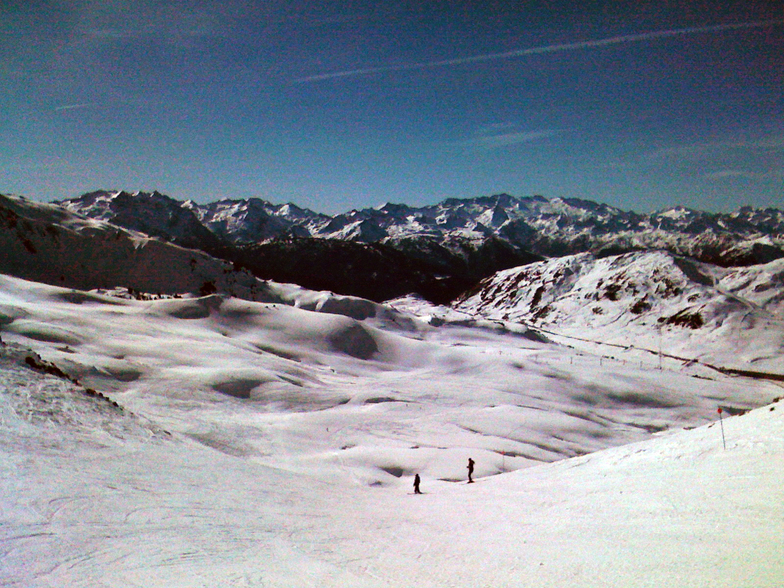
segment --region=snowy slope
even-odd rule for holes
[[[455,304],[453,308],[464,315],[531,324],[546,331],[577,338],[649,349],[738,369],[784,372],[784,262],[779,260],[766,264],[741,268],[721,268],[656,251],[600,258],[585,254],[560,258],[499,272]]]
[[[3,347],[0,356],[0,583],[15,588],[121,586],[377,587],[382,586],[613,586],[778,587],[784,577],[781,549],[784,536],[783,403],[724,420],[725,451],[715,407],[760,407],[782,394],[780,385],[719,375],[707,380],[685,366],[660,370],[608,360],[499,329],[449,325],[437,329],[395,314],[358,320],[282,305],[221,298],[139,301],[73,291],[4,277],[0,283]],[[117,406],[73,383],[25,367],[26,346],[107,395]],[[464,485],[467,457],[476,459],[478,483]],[[410,494],[413,473],[421,473],[423,496]]]
[[[599,258],[588,254],[566,257],[500,273],[454,307],[435,307],[412,297],[388,305],[260,280],[222,261],[50,205],[3,197],[0,201],[0,269],[69,289],[0,275],[0,555],[0,585],[21,587],[166,586],[618,586],[779,587],[783,579],[782,413],[782,383],[733,376],[673,356],[691,357],[720,366],[782,372],[782,262],[726,270],[657,251]],[[502,209],[476,206],[482,227],[509,221]],[[465,236],[463,219],[443,213],[439,221]],[[478,484],[465,485],[467,457],[476,459]],[[423,496],[410,494],[414,473],[422,475]],[[127,289],[169,295],[136,300]],[[197,296],[209,281],[219,293]],[[719,405],[727,417],[721,427],[715,423]],[[389,215],[407,212],[389,205]],[[411,218],[421,229],[430,221]]]
[[[330,340],[337,323],[289,309],[227,301],[209,317],[172,318],[171,302],[125,302],[109,314],[100,300],[68,305],[56,289],[11,281],[18,290],[3,301],[28,312],[28,320],[54,323],[83,338],[80,342],[44,341],[4,330],[3,339],[29,342],[50,359],[95,360],[129,362],[142,372],[137,380],[119,377],[118,408],[72,384],[22,367],[23,349],[7,345],[0,358],[0,551],[2,584],[15,587],[161,586],[344,587],[411,586],[613,586],[778,587],[784,577],[781,547],[784,538],[783,403],[724,420],[726,451],[718,424],[664,435],[612,449],[495,476],[506,469],[535,464],[494,452],[526,447],[549,459],[560,457],[549,453],[570,434],[574,450],[600,449],[632,435],[612,432],[633,414],[644,423],[684,410],[666,404],[697,402],[690,422],[713,420],[717,396],[734,403],[743,398],[767,403],[780,388],[746,382],[696,380],[680,373],[636,370],[619,364],[606,371],[583,356],[579,373],[559,356],[570,351],[486,331],[445,329],[417,342],[390,337],[376,360],[363,360]],[[237,383],[253,378],[245,361],[248,344],[263,336],[267,350],[255,360],[272,373],[320,377],[298,392],[252,390],[248,400],[214,390],[216,375],[230,376]],[[515,353],[525,364],[518,393],[508,396],[513,382],[496,374]],[[651,391],[649,403],[611,401],[603,386]],[[478,483],[466,486],[464,464],[469,454],[478,461]],[[100,340],[90,326],[99,317],[108,322],[114,335]],[[413,471],[423,473],[422,497],[409,493]],[[174,387],[174,370],[191,388]],[[160,346],[150,347],[152,327]],[[364,326],[378,342],[384,335]]]
[[[125,287],[142,292],[168,294],[195,292],[205,289],[232,292],[241,297],[263,299],[273,297],[265,283],[245,271],[233,267],[230,263],[213,258],[200,251],[181,248],[137,232],[126,230],[102,220],[87,219],[55,205],[36,203],[18,198],[0,195],[0,271],[21,277],[53,284],[85,289]]]

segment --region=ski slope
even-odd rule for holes
[[[2,276],[0,283],[3,346],[0,366],[0,585],[17,587],[396,586],[632,586],[779,587],[784,579],[784,473],[784,406],[778,384],[705,373],[695,366],[603,358],[552,343],[531,333],[448,323],[439,328],[394,311],[369,313],[363,301],[292,291],[288,305],[212,297],[141,301],[68,290]],[[53,361],[82,385],[27,367],[28,356],[40,365]],[[724,419],[725,450],[716,407],[756,410]],[[475,459],[477,484],[465,485],[467,457]],[[423,495],[411,493],[414,473],[421,474]],[[106,395],[87,394],[86,385]]]

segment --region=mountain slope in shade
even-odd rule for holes
[[[462,239],[450,240],[448,244],[415,238],[393,245],[384,242],[368,243],[335,239],[307,238],[303,239],[276,239],[263,243],[236,248],[230,258],[262,278],[285,282],[293,282],[310,289],[324,289],[365,298],[380,302],[414,292],[436,303],[447,303],[494,271],[541,259],[492,237],[478,243]]]

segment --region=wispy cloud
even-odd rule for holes
[[[467,147],[489,150],[503,148],[547,138],[563,133],[565,131],[558,129],[550,129],[531,131],[517,131],[513,130],[513,125],[504,124],[502,125],[493,125],[484,128],[477,132],[474,137],[461,142],[460,145]]]
[[[774,153],[781,154],[784,150],[784,136],[773,136],[752,140],[734,140],[697,143],[655,150],[647,154],[647,158],[651,160],[674,160],[687,158],[692,159],[700,159],[725,154],[732,154],[745,152],[766,153]]]
[[[398,71],[454,66],[496,60],[508,59],[540,54],[574,51],[681,36],[774,26],[784,24],[784,19],[762,21],[673,29],[628,35],[617,36],[587,41],[549,45],[497,53],[492,53],[445,60],[441,60],[413,63],[362,68],[313,75],[295,80],[300,83],[321,81],[338,78],[343,78]]]
[[[81,103],[77,104],[64,105],[53,108],[56,112],[73,110],[93,107],[96,104],[90,103]]]
[[[756,181],[784,177],[784,169],[780,170],[773,170],[766,172],[757,172],[735,169],[726,169],[706,174],[705,177],[710,180],[722,181],[723,180],[733,180],[738,179]]]
[[[94,3],[88,3],[75,10],[73,37],[71,44],[92,46],[145,39],[153,39],[158,43],[173,46],[190,47],[202,39],[213,37],[225,37],[228,33],[224,30],[221,9],[195,5],[185,9],[177,3],[167,0],[159,2],[134,2],[130,0],[105,0]]]
[[[701,179],[717,183],[746,182],[763,182],[778,181],[784,177],[784,136],[774,135],[765,137],[734,137],[721,141],[707,141],[654,150],[646,153],[642,153],[619,168],[665,171],[670,174],[681,174],[693,179]]]

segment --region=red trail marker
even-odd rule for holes
[[[722,409],[723,408],[719,407],[718,412],[720,420],[722,436],[723,446],[726,451],[726,443],[724,429],[723,424]]]

